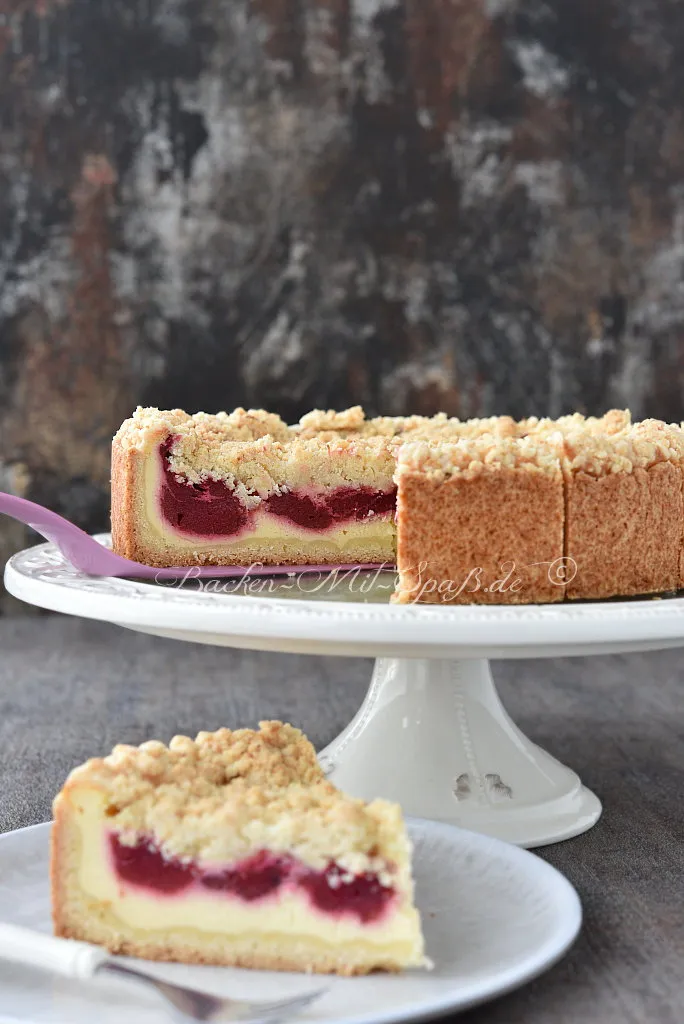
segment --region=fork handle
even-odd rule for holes
[[[108,952],[102,948],[83,942],[58,938],[10,924],[0,923],[0,959],[32,966],[68,977],[82,979],[92,977],[98,968],[110,959]]]

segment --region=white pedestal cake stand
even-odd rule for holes
[[[331,779],[348,792],[366,798],[380,796],[399,801],[407,814],[454,823],[524,846],[537,846],[572,837],[593,826],[602,811],[598,798],[582,785],[577,775],[524,736],[502,707],[493,683],[488,659],[600,654],[684,646],[684,597],[538,606],[390,606],[394,574],[366,572],[347,575],[255,578],[249,581],[191,579],[180,585],[85,576],[73,568],[54,546],[45,543],[12,556],[5,569],[5,586],[19,599],[56,611],[116,623],[133,630],[194,642],[271,651],[376,657],[372,683],[363,705],[349,726],[319,755]]]

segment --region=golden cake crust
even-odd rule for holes
[[[566,542],[568,554],[577,566],[577,574],[567,587],[567,596],[572,599],[655,593],[676,589],[678,585],[682,527],[682,471],[670,463],[662,462],[647,469],[641,468],[599,476],[581,471],[574,474],[568,485]]]
[[[397,560],[400,582],[394,599],[402,603],[520,603],[561,601],[564,588],[553,573],[563,555],[563,532],[564,514],[563,481],[558,454],[517,439],[497,439],[489,437],[432,446],[417,443],[400,451],[396,477],[398,485],[398,543]]]
[[[567,590],[567,597],[573,599],[656,593],[675,589],[680,585],[684,515],[682,463],[684,436],[680,430],[656,421],[645,421],[628,428],[613,437],[588,435],[574,430],[565,437],[563,465],[566,483],[566,552],[574,561],[577,571]]]

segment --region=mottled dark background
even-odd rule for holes
[[[684,375],[684,5],[680,0],[77,0],[0,0],[0,487],[43,501],[92,530],[106,526],[109,444],[113,431],[137,403],[207,409],[262,404],[294,419],[311,407],[362,403],[372,412],[551,413],[629,404],[635,414],[681,420]],[[26,541],[20,528],[1,522],[0,556]]]

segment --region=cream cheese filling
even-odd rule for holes
[[[342,556],[346,548],[355,547],[362,543],[372,547],[386,547],[388,560],[393,558],[396,529],[392,515],[372,516],[364,521],[349,521],[318,532],[304,529],[281,516],[275,516],[257,509],[253,512],[250,526],[237,537],[222,537],[204,538],[180,532],[161,516],[159,509],[159,497],[162,475],[156,450],[145,460],[143,474],[145,514],[150,527],[160,538],[167,539],[171,535],[174,539],[174,546],[180,550],[197,551],[214,551],[225,546],[233,551],[252,549],[256,542],[274,542],[282,551],[287,551],[288,541],[292,541],[292,548],[300,551],[326,544],[339,550]]]
[[[108,913],[130,928],[149,933],[180,929],[243,939],[253,933],[257,936],[282,935],[327,945],[351,944],[392,951],[399,959],[409,958],[417,965],[422,962],[417,912],[400,893],[398,903],[378,921],[365,924],[350,915],[334,915],[319,911],[312,906],[305,893],[287,891],[250,903],[223,893],[195,891],[165,896],[153,894],[118,878],[111,864],[107,840],[109,825],[105,812],[105,796],[96,790],[83,788],[70,795],[80,836],[80,865],[77,882],[87,899],[105,905]]]

